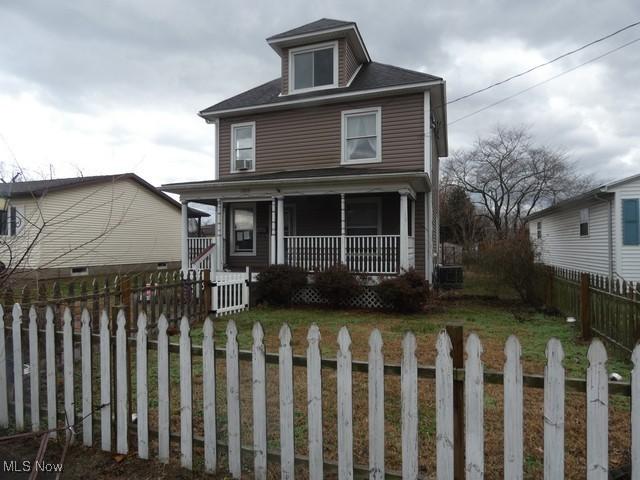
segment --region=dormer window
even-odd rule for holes
[[[289,72],[290,77],[291,93],[297,93],[305,91],[338,87],[338,53],[337,42],[331,42],[316,45],[293,48],[289,51]]]
[[[232,145],[231,160],[231,172],[255,171],[255,122],[248,122],[231,125],[231,141]]]

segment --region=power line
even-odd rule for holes
[[[483,92],[530,73],[535,70],[551,64],[596,44],[612,37],[620,33],[637,26],[640,25],[640,21],[633,23],[611,33],[563,54],[553,59],[533,67],[527,70],[509,77],[505,79],[465,95],[456,98],[448,102],[447,105],[457,102]]]
[[[585,62],[544,80],[525,89],[503,98],[480,109],[458,118],[453,121],[448,123],[449,126],[479,113],[520,95],[560,77],[580,68],[586,65],[594,62],[631,45],[640,41],[640,37],[639,37],[604,53]]]

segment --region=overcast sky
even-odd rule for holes
[[[640,19],[639,1],[457,1],[453,2],[349,1],[298,2],[161,0],[88,1],[66,0],[0,0],[0,162],[7,173],[17,161],[31,176],[72,176],[80,171],[85,175],[134,171],[154,184],[213,178],[213,128],[195,115],[199,110],[242,91],[279,76],[279,56],[264,42],[266,37],[323,17],[356,21],[373,60],[445,77],[450,100],[557,56]],[[584,170],[604,181],[640,172],[640,41],[606,57],[449,127],[450,150],[465,148],[496,125],[528,124],[538,142],[564,149]],[[568,58],[485,93],[449,106],[450,122],[640,37],[639,26]]]

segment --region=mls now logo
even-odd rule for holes
[[[31,472],[33,470],[40,472],[61,472],[63,468],[63,465],[59,463],[50,463],[39,461],[36,462],[26,461],[19,462],[15,460],[10,461],[3,461],[3,471],[16,473],[25,472]]]

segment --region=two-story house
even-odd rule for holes
[[[392,275],[413,267],[431,281],[437,252],[438,226],[438,181],[439,157],[447,156],[447,139],[445,83],[442,78],[373,61],[355,22],[322,19],[267,38],[267,42],[280,57],[282,76],[202,110],[199,114],[207,123],[215,125],[215,179],[163,185],[164,190],[181,195],[185,222],[188,202],[217,205],[216,248],[212,251],[219,269],[239,270],[249,266],[256,272],[272,264],[292,264],[313,272],[337,263],[346,264],[352,271],[374,275]],[[185,243],[183,250],[183,268],[192,268]]]

